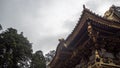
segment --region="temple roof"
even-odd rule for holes
[[[116,15],[120,18],[120,7],[112,5],[114,6],[111,7]]]
[[[120,32],[120,22],[112,20],[107,19],[106,17],[102,17],[97,14],[94,13],[88,9],[84,6],[82,7],[84,7],[81,17],[76,25],[74,29],[64,42],[60,43],[62,42],[59,43],[57,48],[56,50],[56,54],[52,61],[51,60],[50,67],[55,68],[55,66],[59,65],[58,66],[58,68],[60,67],[61,62],[63,62],[62,64],[66,61],[68,61],[69,64],[68,58],[69,59],[70,59],[72,55],[73,53],[74,55],[74,50],[78,47],[80,47],[82,50],[82,47],[88,43],[89,39],[87,30],[88,24],[88,22],[93,22],[92,25],[96,30],[101,31],[101,33],[109,35],[117,35],[115,34],[120,33],[119,30]],[[63,43],[65,43],[66,46],[63,45]],[[63,60],[60,60],[61,59]]]
[[[112,20],[120,22],[120,7],[118,6],[113,5],[109,8],[108,12],[107,10],[104,16],[110,20]]]

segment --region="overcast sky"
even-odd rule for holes
[[[114,4],[115,5],[120,6],[120,0],[0,0],[0,24],[2,24],[3,29],[5,29],[9,27],[12,27],[16,29],[20,32],[23,32],[25,37],[27,37],[30,42],[33,43],[33,48],[34,52],[38,50],[42,50],[45,54],[46,53],[51,50],[56,49],[58,42],[59,44],[58,39],[61,38],[66,38],[70,33],[72,31],[76,24],[79,19],[83,9],[83,4],[85,4],[87,8],[91,9],[95,13],[100,15],[103,16],[104,12],[109,9],[110,6]]]

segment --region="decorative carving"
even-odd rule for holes
[[[105,12],[104,17],[108,18],[107,19],[116,21],[120,22],[120,7],[119,7],[112,5],[109,10]]]

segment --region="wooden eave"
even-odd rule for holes
[[[66,40],[67,45],[69,45],[71,41],[75,38],[75,35],[76,37],[78,33],[86,22],[88,20],[92,20],[96,22],[97,24],[101,24],[105,26],[107,26],[113,28],[120,29],[120,22],[119,22],[108,20],[107,19],[97,15],[96,14],[91,12],[90,10],[85,8],[83,11],[83,13],[79,21],[78,22],[78,23],[71,34],[70,34]]]
[[[86,21],[90,20],[94,21],[98,24],[104,25],[104,27],[108,27],[118,29],[120,29],[120,22],[111,21],[106,19],[106,18],[99,16],[89,10],[90,9],[84,8],[84,9],[81,16],[80,20],[79,20],[71,34],[68,36],[66,40],[65,39],[68,49],[69,47],[79,33],[82,29],[83,27],[84,29],[84,25],[88,22]],[[61,48],[61,46],[64,50],[65,48],[59,43],[58,47],[57,47],[55,56],[49,65],[49,66],[54,68],[56,66],[56,62],[57,64],[60,62],[57,60],[61,58],[60,55],[64,54],[60,51],[62,51]],[[67,56],[71,56],[72,52],[68,54],[67,55]],[[87,28],[86,26],[85,28]],[[65,62],[64,60],[63,62]]]

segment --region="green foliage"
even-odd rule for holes
[[[43,55],[42,51],[37,51],[36,53],[32,54],[32,44],[28,41],[26,37],[23,36],[23,32],[22,31],[19,35],[17,31],[17,30],[12,28],[8,28],[8,29],[4,31],[1,33],[0,34],[0,68],[46,68],[45,59]],[[2,27],[0,24],[0,29],[1,31]]]
[[[43,52],[39,50],[40,51],[35,51],[37,52],[32,55],[32,59],[31,68],[46,68],[46,64],[45,59],[43,55]]]
[[[16,29],[10,28],[8,28],[8,29],[0,34],[0,68],[22,68],[26,66],[26,64],[29,68],[29,64],[26,63],[30,62],[32,51],[32,47],[31,43],[28,43],[30,42],[26,39],[28,38],[26,38],[21,34],[23,33],[19,34],[18,34]]]
[[[55,55],[55,50],[52,50],[50,51],[46,54],[45,55],[46,62],[49,62],[47,63],[51,62]]]

